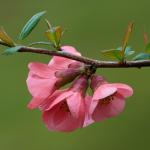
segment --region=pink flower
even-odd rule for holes
[[[83,64],[70,59],[65,58],[56,56],[54,56],[51,60],[48,65],[41,63],[31,63],[28,65],[29,69],[29,74],[27,80],[27,85],[30,92],[33,97],[33,98],[29,104],[28,103],[28,108],[33,109],[37,107],[42,104],[47,97],[48,97],[56,90],[67,83],[73,80],[80,74],[81,70],[79,69]],[[69,46],[63,46],[62,49],[63,52],[69,52],[76,55],[81,55],[80,53],[76,51],[73,47]]]
[[[107,83],[104,79],[103,77],[99,76],[93,75],[91,81],[91,88],[92,88],[94,93],[92,99],[92,101],[90,107],[90,113],[92,116],[93,120],[97,121],[101,121],[107,118],[110,118],[116,116],[123,111],[123,110],[125,106],[125,99],[133,94],[133,91],[131,87],[125,84],[119,83]]]
[[[49,130],[55,131],[68,132],[74,131],[75,129],[83,127],[84,120],[85,116],[85,106],[84,99],[86,90],[88,86],[88,82],[86,77],[82,76],[80,78],[75,81],[69,89],[65,90],[59,90],[55,91],[53,95],[47,99],[47,102],[41,106],[41,108],[43,112],[43,120]]]

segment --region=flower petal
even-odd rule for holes
[[[49,110],[49,108],[50,108],[52,103],[54,102],[56,98],[60,96],[60,95],[64,92],[60,90],[56,90],[53,94],[44,100],[39,107],[40,110],[43,111]]]
[[[54,100],[49,106],[46,110],[49,110],[59,103],[66,100],[68,97],[72,95],[72,91],[66,91],[64,90],[60,92],[62,93],[58,95],[56,90],[55,93],[50,97],[48,98],[51,99],[51,97],[55,97],[57,98],[55,99]],[[56,95],[57,96],[55,96],[55,95]]]
[[[73,117],[77,118],[82,115],[83,117],[83,114],[79,114],[80,112],[80,108],[82,107],[84,109],[81,105],[85,105],[83,103],[83,98],[82,98],[80,93],[76,92],[78,93],[76,93],[72,95],[66,99],[69,109]]]
[[[126,98],[127,97],[129,97],[133,95],[133,89],[129,86],[125,84],[119,83],[114,83],[110,85],[112,85],[112,86],[117,88],[117,92]]]
[[[121,99],[117,97],[115,97],[113,101],[109,104],[106,106],[105,111],[105,116],[109,118],[112,117],[119,115],[124,109],[125,105],[125,103],[124,99]]]
[[[62,57],[56,56],[54,56],[51,60],[48,65],[55,68],[59,70],[62,69],[68,68],[68,67],[71,63],[76,62],[76,61]],[[61,47],[62,51],[71,53],[75,55],[81,56],[81,54],[74,48],[70,46],[63,46]]]
[[[61,47],[62,51],[67,52],[78,56],[82,56],[81,55],[74,47],[70,46],[63,46]]]
[[[37,98],[32,98],[32,100],[28,103],[27,107],[32,110],[33,109],[34,109],[40,106],[40,105],[44,100],[45,99]]]
[[[95,90],[92,100],[98,100],[103,99],[114,94],[117,90],[117,88],[112,86],[109,86],[109,84],[104,84],[100,86]]]
[[[55,82],[55,77],[54,79],[50,78],[52,79],[44,79],[37,76],[35,76],[31,74],[30,73],[27,79],[27,84],[29,91],[33,97],[45,99],[46,98],[54,92],[55,88],[54,83],[55,85],[56,80]]]
[[[60,111],[59,106],[59,104],[57,105],[52,109],[48,111],[43,112],[42,118],[43,116],[43,121],[44,121],[48,129],[52,131],[70,132],[75,130],[76,129],[81,127],[81,124],[77,119],[73,118],[70,112]]]
[[[101,121],[107,118],[110,118],[116,116],[122,112],[125,106],[125,102],[123,97],[117,96],[116,97],[115,95],[114,100],[112,100],[109,104],[101,105],[101,103],[98,104],[93,114],[93,119],[96,121]]]
[[[83,127],[89,126],[90,124],[94,123],[94,119],[93,121],[92,116],[89,111],[91,105],[92,99],[92,97],[90,96],[86,96],[85,99],[85,118]]]
[[[53,74],[51,68],[49,68],[47,64],[39,63],[35,62],[33,63],[29,63],[28,67],[31,73],[32,72],[34,74],[44,78],[50,78],[54,73]]]

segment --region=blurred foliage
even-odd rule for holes
[[[149,119],[150,111],[149,107],[150,103],[149,99],[150,95],[149,88],[149,76],[150,72],[149,68],[137,69],[100,69],[96,72],[103,75],[111,82],[124,82],[133,86],[135,92],[134,96],[127,100],[127,105],[125,110],[120,116],[88,127],[69,134],[48,132],[41,120],[39,110],[32,111],[27,110],[26,105],[29,101],[31,97],[27,89],[25,81],[28,73],[27,64],[32,61],[38,61],[47,63],[50,59],[49,56],[45,56],[33,54],[25,54],[20,53],[12,56],[11,57],[1,56],[0,61],[1,72],[0,77],[0,92],[1,90],[0,98],[1,102],[0,109],[0,149],[5,150],[50,150],[48,149],[57,150],[82,150],[84,149],[89,150],[93,149],[96,150],[100,149],[105,150],[133,150],[150,149],[149,139],[150,129],[150,121]],[[40,11],[47,10],[46,18],[56,25],[60,24],[66,31],[62,43],[72,45],[82,52],[83,55],[93,58],[102,59],[103,57],[99,50],[114,48],[122,43],[123,32],[129,22],[134,20],[136,26],[129,43],[135,51],[144,51],[143,31],[150,33],[149,7],[150,1],[148,0],[139,1],[135,0],[115,0],[111,1],[105,0],[53,0],[28,0],[24,1],[16,0],[1,0],[0,11],[0,25],[4,26],[11,37],[16,38],[24,25],[32,15]],[[46,38],[44,33],[47,28],[44,21],[41,21],[37,27],[25,42],[26,44],[36,41],[41,41]],[[5,48],[1,45],[0,49],[1,51]]]

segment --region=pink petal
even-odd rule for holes
[[[55,93],[48,99],[51,99],[51,97],[55,97],[55,94],[57,96],[55,100],[54,98],[54,100],[46,110],[49,110],[59,103],[66,100],[68,97],[72,95],[72,91],[67,91],[63,90],[62,92],[61,90],[61,94],[57,95],[57,93]]]
[[[92,97],[90,96],[86,96],[85,99],[85,118],[83,127],[89,126],[90,124],[94,123],[94,120],[93,120],[91,115],[89,111],[91,105],[92,99]]]
[[[77,118],[81,115],[84,116],[82,115],[84,114],[80,114],[80,109],[81,107],[84,108],[80,105],[84,105],[83,102],[83,98],[82,98],[80,93],[76,93],[72,95],[66,99],[69,109],[72,114],[73,117]]]
[[[120,99],[116,97],[107,107],[105,111],[106,111],[105,115],[107,116],[105,117],[111,118],[109,117],[114,117],[118,115],[123,111],[125,106],[125,102],[124,99]],[[107,111],[108,110],[110,111]]]
[[[94,91],[93,100],[98,100],[103,99],[114,94],[117,90],[117,88],[116,87],[112,87],[108,85],[110,84],[104,84],[100,86]]]
[[[123,98],[122,100],[122,97],[116,96],[115,95],[114,100],[112,100],[109,104],[101,105],[101,103],[98,104],[93,114],[93,119],[96,121],[101,121],[107,118],[110,118],[116,116],[122,112],[125,106],[125,102]]]
[[[70,46],[63,46],[61,47],[62,51],[67,52],[78,56],[82,56],[81,55],[74,47]]]
[[[43,121],[44,121],[46,125],[49,130],[55,131],[70,132],[75,130],[76,129],[81,127],[81,125],[80,121],[72,117],[71,113],[70,112],[60,111],[59,106],[58,104],[57,106],[56,106],[52,109],[48,111],[45,111],[43,114]]]
[[[70,64],[74,62],[76,62],[76,61],[62,57],[56,56],[54,56],[51,60],[48,65],[57,69],[58,69],[58,70],[67,68],[69,65]],[[76,49],[70,46],[64,46],[60,48],[62,48],[62,51],[67,52],[69,52],[75,55],[81,56],[81,54],[75,50]]]
[[[133,95],[133,89],[129,86],[125,84],[119,83],[114,83],[110,85],[112,85],[112,86],[117,88],[117,92],[122,95],[122,96],[126,98],[127,97],[129,97]]]
[[[89,114],[91,115],[94,111],[99,103],[99,101],[97,100],[92,100],[91,105],[89,107]]]
[[[98,122],[96,121],[102,121],[106,119],[106,118],[105,114],[103,110],[105,108],[103,108],[99,106],[97,106],[97,107],[93,113],[92,117],[94,121]]]
[[[43,98],[46,98],[54,92],[55,88],[54,83],[55,85],[56,80],[55,82],[55,79],[46,79],[40,78],[36,76],[33,76],[29,74],[29,75],[27,79],[27,85],[29,90],[33,97],[45,99]]]
[[[60,96],[60,95],[64,92],[60,90],[56,90],[53,94],[44,100],[39,107],[41,111],[45,111],[50,109],[48,108],[50,108],[52,103],[54,102],[56,98]]]
[[[94,92],[92,99],[92,101],[89,111],[90,114],[92,114],[96,108],[100,100],[104,99],[105,98],[114,94],[117,90],[117,88],[113,87],[108,84],[103,84],[97,88]]]
[[[38,107],[39,107],[39,106],[44,100],[45,99],[37,98],[32,98],[32,100],[28,103],[27,107],[30,109],[34,109]]]
[[[52,72],[51,68],[49,68],[47,64],[39,63],[34,63],[36,62],[32,63],[29,63],[28,67],[32,73],[44,78],[50,78],[52,74]]]

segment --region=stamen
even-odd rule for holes
[[[113,101],[114,99],[114,94],[112,95],[107,97],[101,100],[100,104],[102,105],[106,105]]]
[[[69,108],[65,100],[64,102],[62,102],[60,106],[60,110],[67,112],[70,112]]]

